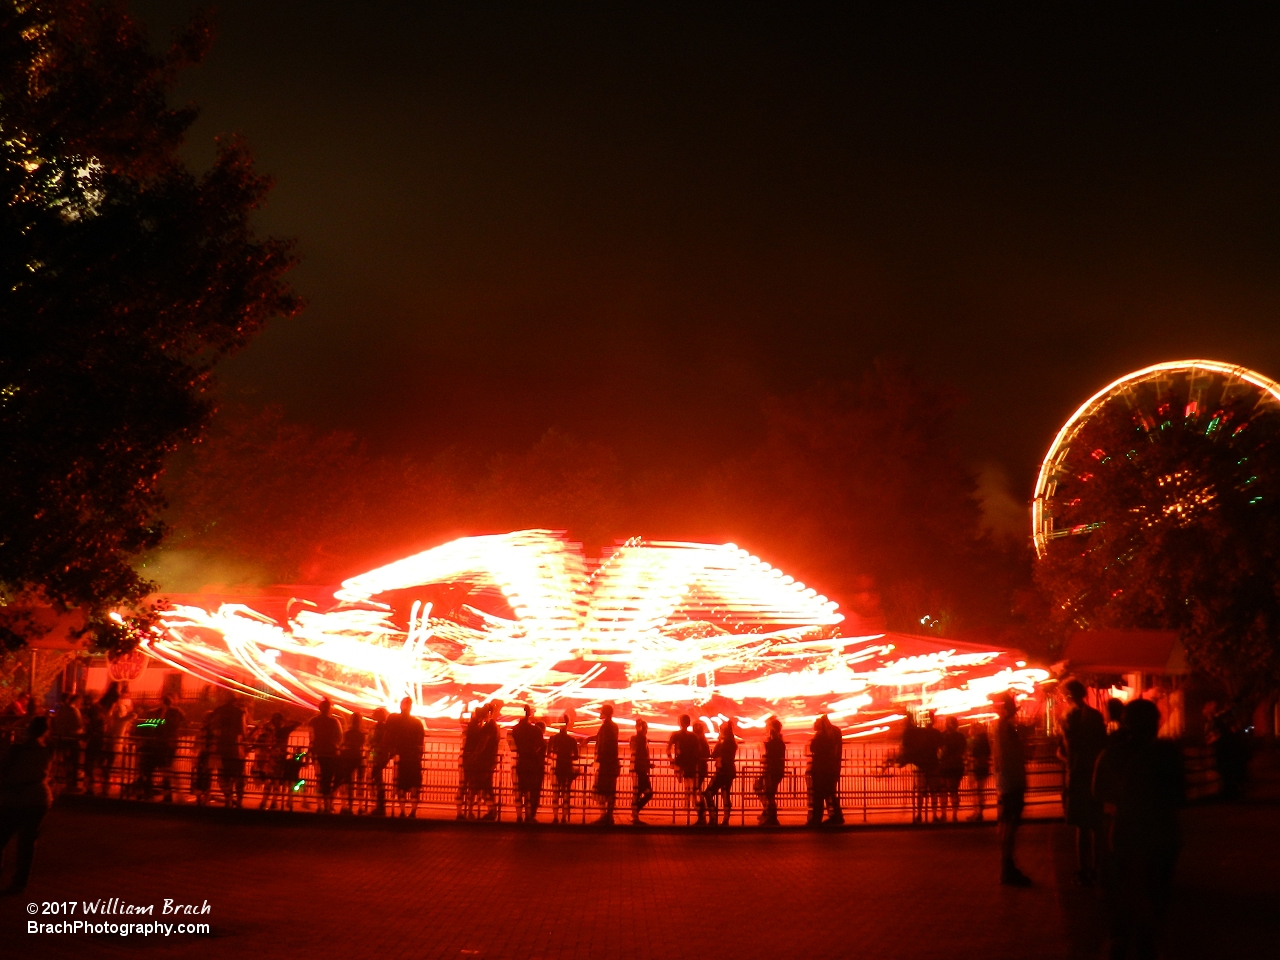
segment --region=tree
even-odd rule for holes
[[[950,439],[951,419],[957,400],[951,393],[891,363],[880,362],[859,381],[821,385],[797,396],[773,399],[767,404],[768,436],[758,450],[729,466],[713,485],[716,514],[753,543],[769,546],[769,554],[787,571],[817,585],[852,611],[883,618],[892,629],[960,635],[978,630],[988,637],[1009,627],[1013,592],[1026,565],[1021,548],[1001,543],[983,531],[975,477]]]
[[[0,579],[5,597],[34,596],[62,607],[83,607],[108,642],[127,639],[101,616],[108,607],[139,602],[151,589],[131,562],[164,538],[158,482],[167,456],[198,435],[211,415],[212,370],[217,360],[245,344],[270,317],[293,315],[302,306],[282,277],[294,261],[290,243],[256,236],[249,220],[268,192],[269,180],[255,173],[247,149],[238,141],[221,142],[212,168],[197,177],[177,154],[196,111],[170,108],[166,100],[181,69],[199,61],[211,41],[208,23],[196,19],[163,54],[153,53],[141,27],[114,0],[33,0],[6,4],[0,15],[0,219],[0,320],[5,334],[0,356]],[[11,646],[21,639],[11,630],[3,640]]]
[[[1228,397],[1212,407],[1186,402],[1186,397],[1166,397],[1158,410],[1112,405],[1090,420],[1073,441],[1054,496],[1062,505],[1054,526],[1090,530],[1052,543],[1034,574],[1059,629],[1110,627],[1179,630],[1193,666],[1220,681],[1237,704],[1246,705],[1280,681],[1280,408],[1250,394]]]

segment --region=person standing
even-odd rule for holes
[[[1077,883],[1092,887],[1096,878],[1096,851],[1102,818],[1102,807],[1093,794],[1093,778],[1095,765],[1107,741],[1106,723],[1100,712],[1086,703],[1086,687],[1078,679],[1070,679],[1062,688],[1071,706],[1063,721],[1058,755],[1065,765],[1065,779],[1063,801],[1066,822],[1076,828],[1077,850]]]
[[[985,724],[975,721],[969,725],[969,751],[971,775],[974,783],[975,811],[968,819],[980,823],[984,818],[988,780],[990,775],[991,753],[991,743]]]
[[[544,776],[546,749],[545,724],[537,720],[532,705],[526,703],[523,708],[525,714],[513,727],[509,735],[512,747],[516,755],[516,823],[533,823],[537,821],[537,815]]]
[[[500,817],[494,782],[501,741],[501,736],[497,721],[500,717],[504,702],[496,700],[488,704],[484,712],[477,748],[475,771],[475,791],[477,796],[488,803],[488,810],[480,819],[487,821],[496,821]]]
[[[385,731],[386,742],[390,752],[397,758],[396,787],[400,817],[416,817],[422,783],[422,760],[425,737],[425,729],[421,721],[411,715],[413,700],[407,696],[401,700],[399,714],[388,719]]]
[[[289,736],[299,725],[297,721],[286,723],[283,713],[275,712],[261,728],[257,737],[260,762],[264,778],[264,791],[258,809],[275,809],[278,799],[280,808],[291,807],[292,787],[296,780],[296,771],[292,766],[289,747]]]
[[[688,811],[695,801],[699,809],[700,821],[705,822],[699,785],[697,778],[699,749],[696,735],[690,730],[691,720],[688,714],[682,714],[679,718],[679,730],[670,737],[668,743],[668,759],[674,769],[683,796],[687,817]]]
[[[0,858],[11,839],[17,835],[15,868],[11,882],[4,892],[8,894],[19,894],[25,889],[31,872],[40,824],[53,802],[47,778],[54,751],[47,744],[49,727],[47,717],[37,716],[28,721],[25,739],[11,747],[0,766]]]
[[[958,814],[960,803],[960,787],[965,771],[966,738],[959,730],[957,719],[953,716],[948,716],[945,721],[939,757],[939,776],[942,781],[944,790],[942,811],[944,822],[946,818],[948,799],[950,802],[953,822],[958,822]]]
[[[340,780],[347,790],[347,803],[342,812],[348,815],[354,815],[357,797],[360,793],[363,779],[365,735],[362,715],[358,712],[353,711],[344,734],[340,754]]]
[[[1152,701],[1137,699],[1125,705],[1123,727],[1126,736],[1109,741],[1098,759],[1094,782],[1095,793],[1114,819],[1105,879],[1110,918],[1108,957],[1156,957],[1159,952],[1159,942],[1170,904],[1172,882],[1180,847],[1178,809],[1184,800],[1182,760],[1176,744],[1157,739],[1161,715]]]
[[[843,734],[825,713],[821,718],[826,731],[825,747],[828,753],[827,768],[827,778],[824,782],[823,802],[827,815],[826,822],[831,825],[842,825],[844,821],[839,795],[840,781],[843,762]]]
[[[1011,694],[1005,696],[1000,705],[1001,716],[997,724],[995,750],[998,798],[999,839],[1001,855],[1001,884],[1028,888],[1033,882],[1016,866],[1014,857],[1016,836],[1025,803],[1026,780],[1025,751],[1017,725],[1017,703]]]
[[[926,722],[920,727],[918,748],[925,789],[931,810],[933,823],[945,821],[944,788],[940,770],[940,758],[943,742],[943,734],[936,724],[936,711],[928,710]]]
[[[729,825],[731,814],[731,795],[732,785],[736,777],[736,764],[737,742],[731,718],[726,719],[721,726],[719,736],[712,754],[717,763],[716,772],[703,794],[704,800],[708,808],[710,821],[713,826],[719,821],[724,825]],[[719,816],[721,800],[723,813],[722,820]]]
[[[694,771],[694,791],[697,807],[696,825],[706,825],[708,812],[703,787],[709,773],[711,751],[707,740],[708,730],[703,720],[699,719],[692,723],[693,744],[695,748],[696,761]]]
[[[555,786],[553,812],[553,823],[569,823],[571,816],[572,785],[578,774],[576,765],[579,755],[579,748],[576,738],[569,732],[570,720],[568,714],[562,716],[561,730],[551,738],[548,747],[555,760]]]
[[[196,800],[197,806],[206,806],[209,802],[212,794],[213,780],[213,758],[216,753],[216,734],[212,724],[212,710],[204,720],[199,736],[198,748],[195,760],[191,788]]]
[[[218,781],[223,793],[225,807],[242,807],[245,787],[245,779],[243,743],[247,730],[246,715],[234,692],[228,691],[224,703],[213,711],[210,719],[216,736],[219,765]]]
[[[629,740],[634,783],[632,805],[632,824],[641,825],[640,813],[653,797],[654,793],[651,781],[651,763],[647,738],[648,724],[643,718],[636,718],[635,734]]]
[[[92,797],[95,793],[95,781],[101,773],[102,785],[102,795],[107,797],[109,789],[111,758],[107,720],[107,709],[100,700],[88,705],[84,715],[85,750],[84,755],[84,776],[86,793]]]
[[[318,770],[317,778],[321,797],[322,813],[333,813],[333,795],[339,771],[339,760],[342,737],[341,723],[331,713],[332,705],[326,697],[318,703],[318,714],[307,723],[311,730],[310,743],[310,755]]]
[[[782,724],[776,716],[771,716],[766,725],[766,738],[764,742],[763,771],[755,786],[755,791],[762,801],[763,809],[758,821],[760,825],[775,826],[779,824],[776,799],[777,791],[785,775],[785,759],[786,749],[782,734]]]
[[[838,775],[838,769],[832,770],[833,755],[829,741],[830,735],[825,716],[819,716],[814,723],[814,732],[809,744],[809,811],[807,826],[818,826],[823,822],[824,810],[827,805],[828,797],[833,791],[832,782]]]
[[[479,788],[479,758],[489,706],[484,703],[472,709],[464,728],[460,757],[459,787],[457,797],[457,820],[473,820],[478,816]]]
[[[171,696],[166,695],[162,697],[161,722],[157,735],[157,760],[161,776],[162,802],[174,802],[175,765],[181,741],[181,735],[185,720],[185,713],[175,705]]]
[[[613,719],[614,706],[606,702],[601,709],[601,725],[594,738],[596,744],[595,757],[597,768],[597,775],[594,791],[604,809],[596,823],[600,825],[613,825],[616,802],[617,782],[620,772],[618,741],[618,728]]]
[[[79,791],[80,740],[83,730],[83,718],[78,706],[78,695],[68,694],[54,714],[51,724],[51,733],[58,760],[58,767],[63,790],[69,793],[75,793]]]
[[[386,728],[388,721],[388,712],[385,707],[379,706],[373,713],[374,727],[370,740],[370,776],[374,789],[375,808],[373,812],[374,816],[386,816],[386,793],[385,770],[392,758],[386,739]]]
[[[107,696],[114,695],[108,715],[108,732],[110,739],[111,764],[118,759],[120,770],[120,780],[122,791],[126,783],[127,751],[129,743],[129,732],[136,715],[133,702],[128,693],[127,686],[114,683]],[[108,766],[106,779],[110,780],[112,767]]]

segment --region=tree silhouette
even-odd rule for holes
[[[218,359],[244,344],[270,317],[294,314],[301,304],[281,278],[294,260],[288,243],[256,237],[249,220],[269,188],[240,142],[221,142],[213,167],[197,177],[177,154],[196,112],[168,107],[167,98],[181,69],[200,60],[211,39],[207,23],[194,21],[164,54],[155,54],[122,3],[83,0],[6,4],[0,15],[0,164],[0,319],[5,334],[0,356],[0,572],[5,597],[35,596],[64,607],[83,607],[108,640],[123,639],[100,615],[110,606],[139,601],[151,586],[133,569],[132,560],[164,537],[158,481],[166,456],[199,433],[211,413],[211,370]],[[11,646],[21,638],[12,630],[3,639]]]

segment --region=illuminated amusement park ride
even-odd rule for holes
[[[992,696],[1010,690],[1026,697],[1048,674],[1017,659],[1014,652],[902,635],[841,636],[838,605],[732,544],[717,545],[629,540],[598,561],[587,560],[578,545],[551,531],[529,530],[501,535],[462,538],[347,580],[324,612],[310,604],[277,621],[242,604],[222,604],[216,611],[176,604],[163,617],[163,630],[144,647],[151,656],[209,683],[311,707],[323,697],[353,710],[392,707],[407,695],[417,717],[452,723],[479,700],[529,701],[540,711],[594,718],[603,702],[616,703],[620,717],[644,716],[661,730],[680,712],[691,711],[712,721],[731,716],[744,728],[761,727],[772,713],[794,728],[825,712],[852,725],[855,737],[883,734],[911,707],[929,707],[944,715],[989,715]]]
[[[598,561],[586,558],[578,545],[549,530],[458,539],[345,581],[326,610],[309,601],[293,601],[276,619],[240,603],[223,603],[214,611],[192,604],[174,604],[143,648],[160,661],[212,684],[310,707],[323,697],[354,711],[394,706],[407,695],[417,717],[452,724],[479,701],[528,702],[547,715],[570,711],[590,721],[606,701],[616,704],[621,719],[644,716],[660,731],[680,712],[696,712],[713,726],[728,716],[750,730],[775,713],[794,729],[826,712],[853,736],[886,735],[908,710],[925,708],[962,718],[991,717],[991,698],[1010,690],[1023,699],[1049,674],[1026,665],[1014,651],[900,634],[842,635],[838,605],[735,546],[629,540]],[[1267,433],[1257,421],[1280,415],[1280,385],[1244,367],[1194,359],[1158,364],[1125,376],[1092,396],[1061,428],[1041,466],[1032,507],[1033,541],[1041,558],[1062,538],[1089,533],[1099,527],[1094,477],[1114,455],[1090,442],[1109,424],[1137,442],[1157,439],[1172,425],[1243,450]],[[1179,470],[1165,478],[1164,512],[1201,509],[1208,495]]]
[[[1182,522],[1215,508],[1219,491],[1189,463],[1151,478],[1158,490],[1140,482],[1144,446],[1165,436],[1192,435],[1201,443],[1229,447],[1232,461],[1245,468],[1259,448],[1280,432],[1280,384],[1248,368],[1211,360],[1188,360],[1159,363],[1121,377],[1089,398],[1060,429],[1040,467],[1032,507],[1032,534],[1038,556],[1046,557],[1055,541],[1086,535],[1102,527],[1102,498],[1120,496],[1122,509],[1152,511]],[[1254,469],[1242,469],[1239,483],[1245,487],[1257,480]],[[1118,476],[1116,467],[1124,467],[1124,476]]]

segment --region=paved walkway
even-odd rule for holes
[[[508,826],[370,823],[311,817],[235,817],[234,812],[137,810],[80,802],[49,814],[34,878],[25,896],[0,900],[0,956],[91,958],[153,956],[213,957],[405,958],[818,958],[1097,957],[1099,908],[1090,893],[1070,886],[1070,839],[1061,823],[1038,823],[1025,828],[1022,862],[1038,885],[1024,892],[996,885],[995,833],[991,827],[863,828],[827,834],[803,831],[523,830]],[[1272,955],[1280,927],[1273,918],[1280,889],[1280,808],[1259,806],[1197,808],[1186,812],[1187,837],[1169,953],[1170,957],[1247,957]],[[211,904],[210,923],[210,936],[28,935],[27,903],[111,899],[162,906],[164,899]]]

